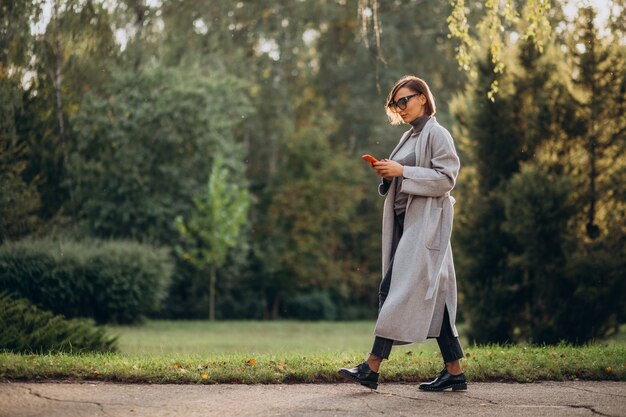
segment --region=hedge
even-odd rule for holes
[[[144,316],[157,310],[166,294],[173,270],[173,261],[166,249],[125,241],[102,241],[98,240],[76,241],[26,240],[0,246],[0,290],[4,290],[13,296],[26,298],[42,309],[71,318],[78,317],[89,317],[100,323],[130,323],[138,321]]]

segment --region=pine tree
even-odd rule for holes
[[[512,174],[518,171],[520,162],[527,157],[520,142],[524,137],[516,125],[515,114],[512,110],[514,101],[520,99],[513,94],[510,73],[506,77],[500,76],[500,91],[495,102],[489,99],[487,95],[495,76],[490,56],[483,56],[477,63],[477,78],[469,82],[465,94],[454,102],[453,110],[460,123],[462,129],[457,129],[454,136],[459,145],[462,168],[458,182],[460,186],[454,238],[454,243],[460,246],[457,269],[459,273],[459,288],[463,295],[463,308],[470,323],[469,338],[473,341],[478,342],[511,340],[510,326],[512,311],[520,302],[514,283],[518,281],[506,267],[506,259],[512,243],[508,234],[500,228],[505,219],[504,205],[500,197],[500,191]]]
[[[571,62],[575,68],[572,79],[574,86],[572,94],[576,108],[575,130],[571,131],[577,150],[585,155],[585,159],[579,159],[579,172],[585,176],[584,185],[586,190],[581,196],[586,202],[586,217],[585,228],[588,239],[595,239],[609,231],[598,226],[599,218],[612,216],[611,211],[621,209],[615,205],[619,199],[611,199],[615,189],[623,189],[626,182],[624,175],[624,165],[616,156],[623,155],[626,150],[626,120],[623,116],[626,112],[626,52],[623,45],[610,44],[608,39],[601,39],[594,21],[596,13],[592,7],[584,7],[579,10],[570,44]],[[621,203],[625,202],[622,195]],[[625,210],[622,203],[621,210]]]

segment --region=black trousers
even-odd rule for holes
[[[452,362],[465,356],[464,355],[457,337],[454,336],[451,328],[449,314],[446,306],[444,310],[444,316],[440,335],[436,338],[444,360],[444,362]],[[398,241],[403,231],[402,227],[404,219],[404,213],[395,218],[396,228],[394,234],[392,248],[392,255],[389,267],[381,283],[379,290],[379,313],[388,295],[391,281],[392,269],[393,261]],[[388,359],[393,345],[394,340],[376,336],[370,353],[384,359]]]

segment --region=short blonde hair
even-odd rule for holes
[[[400,88],[406,87],[416,93],[423,94],[426,98],[426,114],[431,115],[435,115],[436,109],[435,101],[429,87],[425,81],[418,77],[410,75],[406,75],[397,81],[387,97],[385,108],[390,124],[397,125],[404,123],[400,115],[391,111],[389,106],[392,102],[395,95]]]

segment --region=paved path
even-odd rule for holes
[[[626,416],[626,382],[605,382],[572,381],[568,382],[544,382],[528,384],[506,383],[469,383],[467,391],[430,393],[417,391],[417,384],[382,384],[376,392],[350,383],[328,384],[264,385],[135,385],[100,383],[0,383],[0,417],[28,417],[147,416],[151,417],[170,416],[357,416],[537,416]]]

